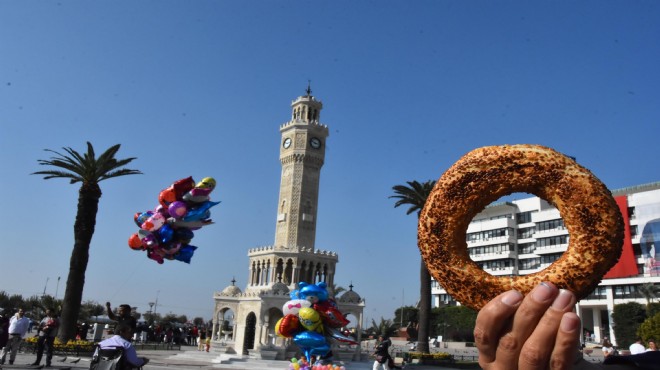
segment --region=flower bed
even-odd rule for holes
[[[59,338],[55,338],[53,349],[53,352],[57,354],[72,355],[80,356],[81,355],[90,355],[93,353],[95,344],[91,342],[78,340],[73,341],[69,341],[65,344],[60,341]],[[26,352],[34,352],[36,348],[38,337],[28,337],[25,341]]]
[[[408,355],[409,361],[416,359],[418,359],[420,364],[433,365],[453,364],[455,361],[453,356],[448,353],[444,352],[430,353],[413,352],[409,352]]]

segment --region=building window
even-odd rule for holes
[[[536,247],[536,245],[533,241],[532,243],[522,243],[518,245],[518,253],[521,254],[529,254],[534,252]]]
[[[516,215],[516,219],[517,223],[527,223],[532,222],[532,215],[533,211],[528,211],[526,212],[517,213]]]
[[[500,244],[469,248],[468,251],[469,255],[473,257],[477,257],[481,255],[493,254],[500,253],[506,253],[515,250],[515,246],[511,243],[504,243]]]
[[[527,259],[519,260],[519,269],[522,270],[526,270],[535,269],[539,267],[540,267],[540,258],[530,258],[532,259]]]
[[[466,234],[466,242],[475,242],[481,240],[487,240],[492,238],[501,237],[505,237],[512,234],[513,229],[509,228],[502,228],[500,229],[490,230],[473,233]]]
[[[546,238],[541,238],[537,239],[537,245],[540,247],[552,247],[564,245],[568,243],[568,235],[559,235],[561,236],[557,236]]]
[[[535,231],[535,229],[534,227],[530,227],[528,228],[524,228],[518,229],[518,234],[517,236],[519,239],[532,238]]]
[[[607,289],[606,287],[599,286],[585,299],[594,300],[601,300],[606,299]]]
[[[636,238],[638,235],[638,225],[630,225],[630,228],[631,238]]]
[[[540,222],[536,224],[537,231],[565,230],[565,227],[563,219],[555,219],[557,220],[552,220]]]

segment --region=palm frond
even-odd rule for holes
[[[38,160],[38,164],[48,166],[57,167],[63,170],[39,171],[32,174],[45,175],[44,179],[59,178],[69,178],[72,184],[78,182],[93,184],[111,178],[128,175],[137,174],[143,174],[138,170],[121,168],[137,158],[116,159],[115,156],[120,148],[120,144],[116,144],[105,151],[97,158],[92,144],[87,141],[87,152],[83,155],[69,147],[63,147],[65,154],[49,149],[44,150],[54,154],[49,160]]]
[[[407,181],[408,186],[402,185],[396,185],[392,187],[395,194],[389,197],[390,198],[398,199],[395,203],[394,207],[396,208],[403,205],[411,205],[406,212],[406,214],[410,214],[414,212],[419,212],[423,208],[426,201],[435,184],[435,180],[429,180],[423,183],[419,183],[418,181]]]

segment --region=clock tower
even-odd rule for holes
[[[213,338],[219,339],[223,336],[231,335],[236,353],[248,354],[265,348],[261,356],[273,356],[273,347],[277,349],[279,360],[290,358],[288,341],[278,336],[276,327],[283,314],[283,305],[291,299],[290,293],[299,288],[298,283],[303,282],[311,284],[326,283],[330,294],[333,294],[335,271],[339,258],[336,252],[316,248],[315,244],[320,175],[325,158],[326,140],[329,134],[328,127],[320,123],[320,114],[323,104],[313,96],[309,85],[305,95],[299,97],[291,103],[292,115],[290,120],[280,126],[279,156],[282,170],[277,211],[275,241],[273,245],[248,249],[248,272],[246,288],[242,290],[233,284],[214,294],[215,306],[214,313]],[[337,307],[345,315],[353,314],[360,344],[363,313],[366,302],[353,290],[351,284],[351,290],[336,298]],[[337,348],[335,354],[345,361],[360,357],[361,348],[359,344],[356,348],[342,351]],[[233,329],[227,330],[222,326],[233,316]]]
[[[326,140],[329,134],[328,127],[320,123],[320,113],[324,104],[312,96],[309,85],[305,95],[298,98],[292,102],[292,116],[290,121],[280,126],[281,137],[280,158],[282,168],[277,215],[275,239],[274,248],[279,249],[293,249],[306,248],[314,251],[315,246],[316,224],[321,166],[324,164]]]

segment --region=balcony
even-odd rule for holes
[[[565,252],[568,246],[568,244],[561,244],[557,245],[545,246],[541,247],[537,246],[535,249],[534,253],[539,255],[543,255],[561,253]]]
[[[502,252],[491,253],[487,253],[470,255],[471,259],[476,262],[492,260],[507,259],[511,259],[515,258],[515,251],[500,251]]]
[[[513,267],[497,267],[493,268],[486,268],[483,270],[491,275],[496,276],[508,275],[506,276],[513,274]]]

